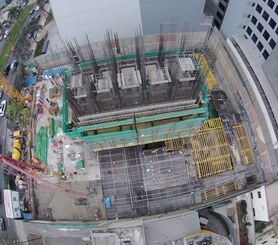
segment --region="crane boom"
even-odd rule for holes
[[[15,102],[21,104],[25,107],[26,107],[25,99],[20,93],[17,89],[15,89],[13,85],[6,79],[6,77],[1,74],[0,75],[0,86],[2,89],[8,96],[11,99]]]
[[[54,184],[44,179],[39,176],[32,174],[29,171],[28,173],[28,168],[32,167],[31,166],[31,165],[12,158],[4,155],[0,154],[0,164],[2,168],[3,164],[8,166],[13,169],[19,172],[32,179],[33,180],[38,182],[46,187],[58,192],[62,192],[74,195],[81,196],[88,196],[89,193],[77,191],[69,189],[64,188]]]

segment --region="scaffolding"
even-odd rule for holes
[[[247,134],[245,127],[243,124],[244,123],[241,123],[234,126],[233,125],[233,130],[236,140],[240,154],[242,163],[244,165],[248,165],[253,163],[254,162],[254,158],[252,150]]]
[[[233,169],[228,142],[220,118],[217,118],[208,120],[198,129],[194,131],[190,136],[197,172],[199,178],[202,178],[217,174],[228,171]]]

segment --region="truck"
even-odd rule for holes
[[[16,160],[20,160],[21,156],[22,147],[21,145],[21,141],[19,139],[15,139],[13,142],[12,157],[12,158]]]

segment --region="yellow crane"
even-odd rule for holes
[[[9,80],[6,79],[6,77],[0,74],[0,86],[1,88],[9,97],[11,99],[15,102],[21,104],[25,107],[27,106],[25,102],[26,100],[17,89],[16,90],[12,84],[11,84]]]

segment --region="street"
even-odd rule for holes
[[[6,218],[4,203],[3,199],[3,195],[4,181],[3,173],[1,170],[1,177],[0,186],[2,201],[0,205],[0,217],[4,217],[5,219],[5,223],[8,231],[15,234],[16,233],[15,220]],[[6,154],[7,150],[11,151],[11,149],[7,149],[6,141],[7,133],[7,121],[6,117],[1,117],[0,120],[0,136],[1,154]],[[12,85],[14,83],[17,75],[17,71],[11,71],[7,77],[6,77]],[[35,17],[41,13],[41,11],[37,11],[32,15],[28,15],[28,16],[23,26],[23,28],[27,26],[30,21],[31,17]],[[16,58],[11,54],[8,59],[7,64],[11,64]],[[10,98],[4,93],[2,99],[1,97],[1,101],[4,100],[10,101]],[[7,39],[3,39],[0,43],[0,49],[1,51]],[[18,59],[19,63],[21,62],[20,58],[19,60]]]

